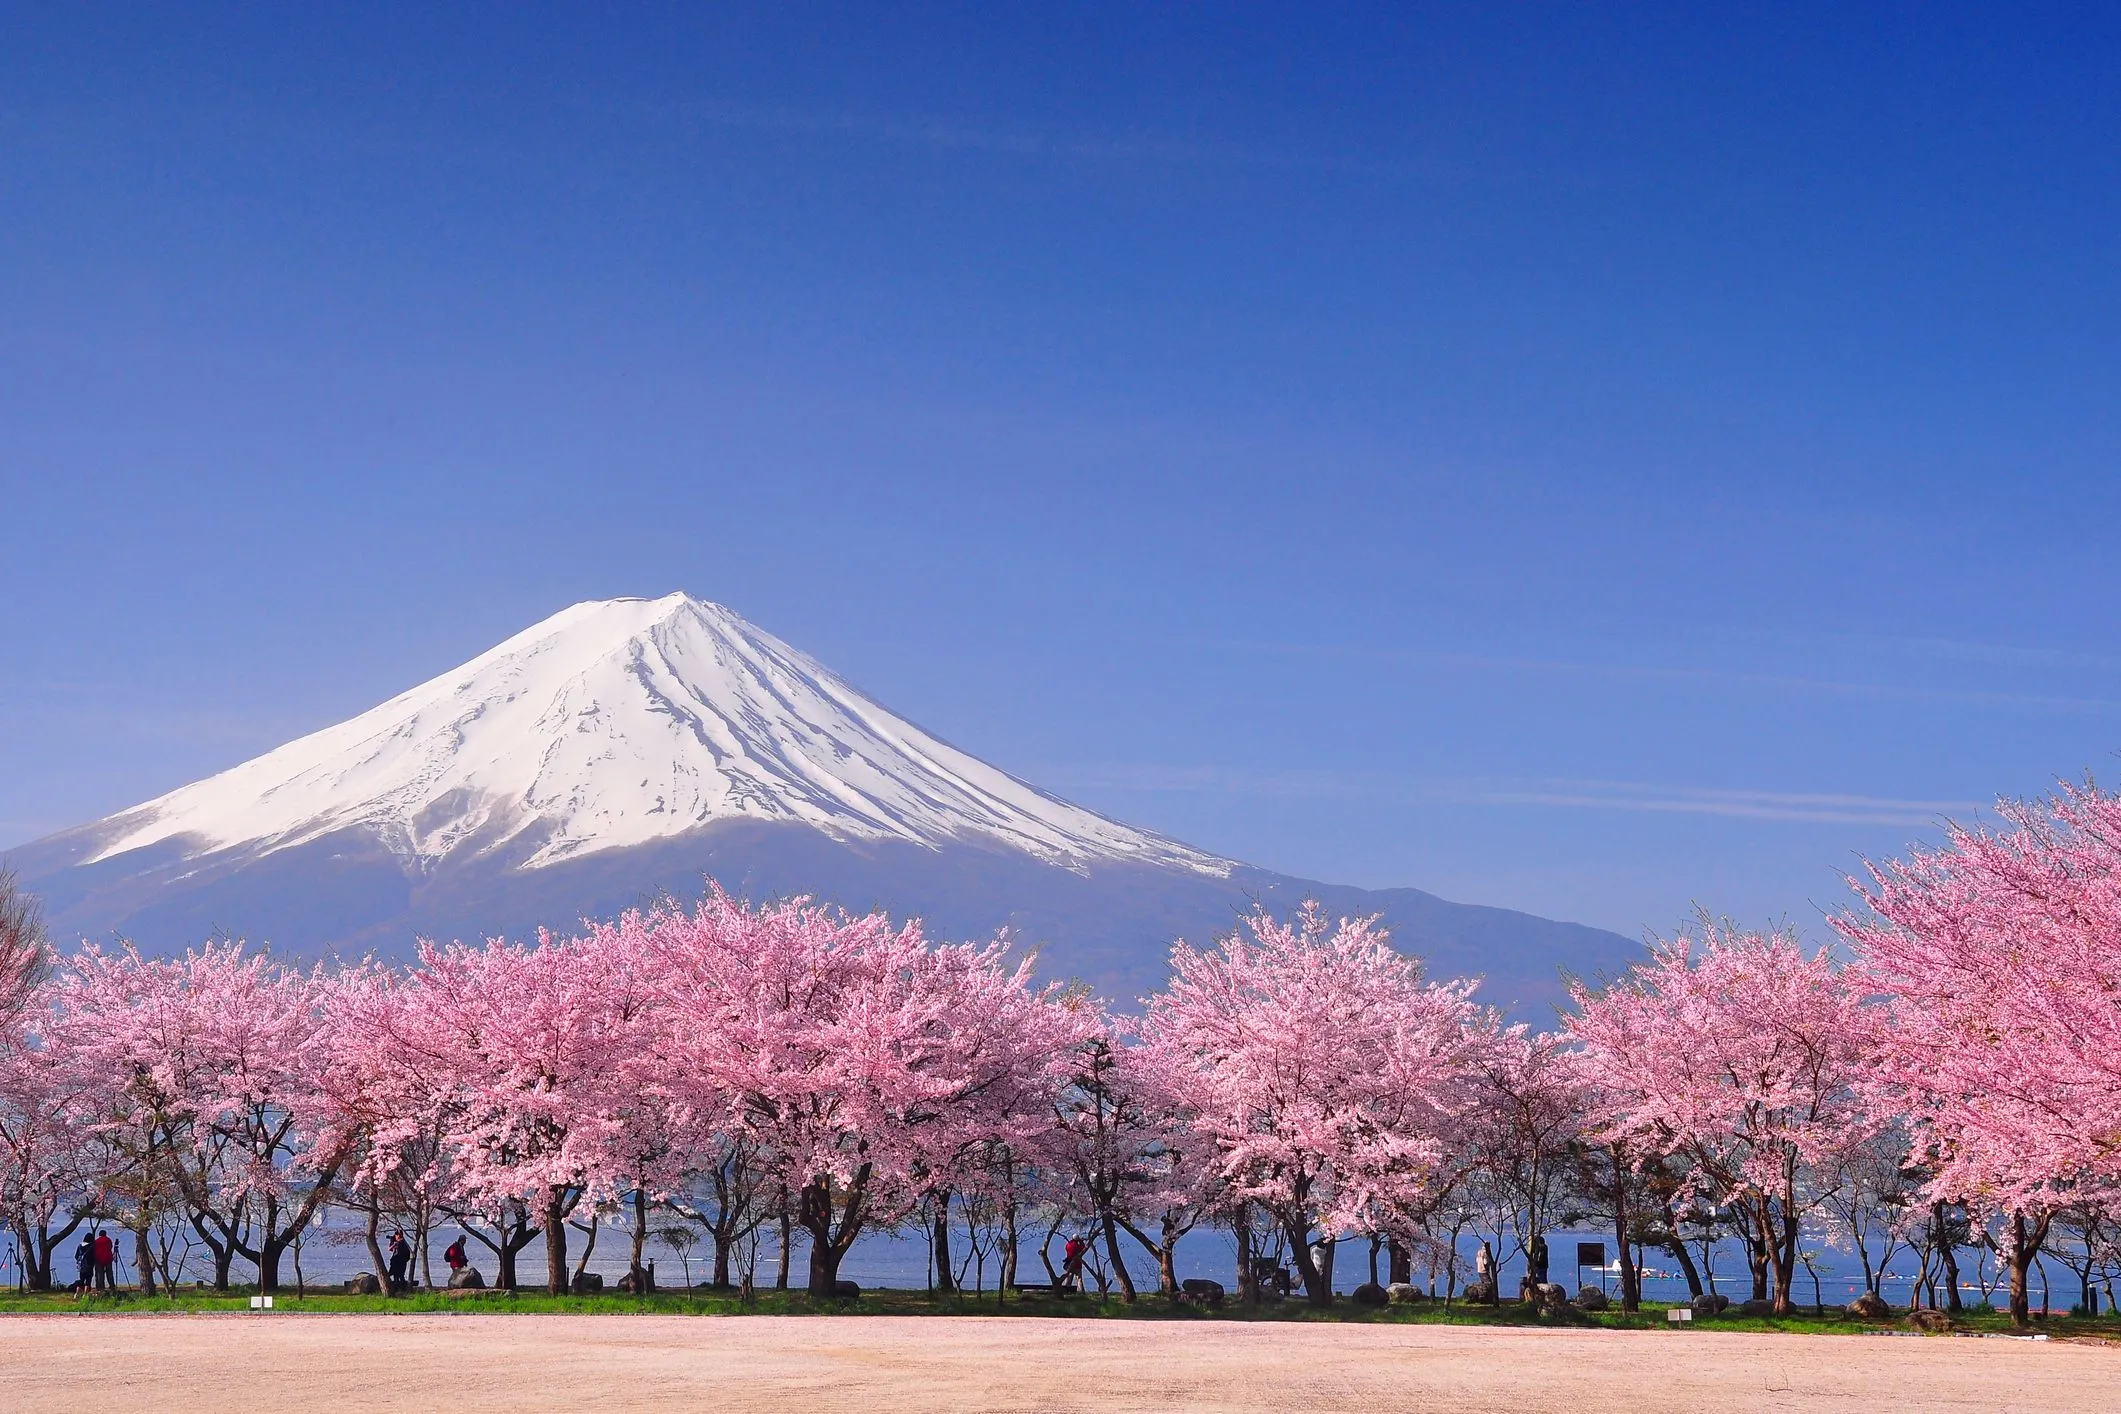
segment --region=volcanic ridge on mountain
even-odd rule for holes
[[[1632,949],[1616,935],[1501,909],[1452,904],[1412,889],[1364,891],[1254,869],[1078,807],[967,754],[885,708],[812,658],[719,605],[679,595],[579,603],[371,710],[143,804],[15,850],[8,861],[45,901],[55,938],[124,936],[153,951],[180,949],[220,933],[305,953],[407,955],[416,940],[561,929],[663,896],[696,897],[708,877],[752,899],[798,894],[922,917],[943,936],[983,936],[1007,925],[1021,944],[1040,948],[1043,975],[1080,977],[1123,1001],[1159,986],[1172,939],[1210,940],[1256,902],[1281,912],[1314,895],[1339,912],[1383,912],[1396,940],[1442,975],[1487,975],[1489,1000],[1531,1009],[1559,997],[1559,969],[1588,973],[1618,964]]]

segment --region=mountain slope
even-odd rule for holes
[[[424,870],[457,856],[507,852],[524,869],[667,838],[722,820],[796,821],[837,839],[898,840],[932,846],[980,840],[1074,869],[1102,859],[1152,863],[1227,875],[1229,863],[1090,813],[1006,775],[900,719],[810,658],[720,607],[676,594],[657,600],[624,599],[577,604],[476,658],[365,713],[107,820],[84,864],[180,838],[191,855],[241,848],[263,856],[358,826],[374,831],[389,852]]]
[[[370,711],[156,800],[17,850],[9,860],[44,899],[57,934],[126,936],[160,950],[225,931],[304,952],[406,954],[415,938],[565,928],[663,894],[696,895],[709,875],[755,899],[796,892],[923,917],[949,937],[1013,927],[1051,975],[1079,975],[1119,999],[1155,989],[1173,937],[1207,941],[1256,900],[1282,912],[1313,893],[1341,912],[1384,912],[1398,939],[1442,974],[1486,974],[1493,1000],[1534,1006],[1557,997],[1556,967],[1609,968],[1629,947],[1613,934],[1401,890],[1372,894],[1254,870],[1086,811],[989,766],[898,717],[810,658],[718,606],[675,596],[581,603]]]

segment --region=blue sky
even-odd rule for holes
[[[1933,835],[1935,820],[2112,764],[2121,740],[2121,647],[2113,639],[2121,355],[2121,20],[2111,8],[1781,7],[1749,19],[1698,9],[1395,6],[1366,9],[1117,6],[252,9],[0,6],[0,647],[0,846],[108,813],[356,712],[578,598],[684,590],[727,603],[968,750],[1107,812],[1282,871],[1521,907],[1632,932],[1675,925],[1693,906],[1816,927],[1856,859]]]

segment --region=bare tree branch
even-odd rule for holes
[[[22,890],[13,870],[0,867],[0,1021],[19,1015],[32,993],[52,972],[53,964],[39,900]]]

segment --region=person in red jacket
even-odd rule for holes
[[[1062,1288],[1080,1293],[1083,1289],[1083,1266],[1088,1244],[1079,1236],[1070,1236],[1064,1247],[1064,1260],[1062,1274]]]
[[[114,1274],[115,1245],[107,1232],[98,1229],[94,1239],[94,1283],[97,1290],[115,1291]]]

